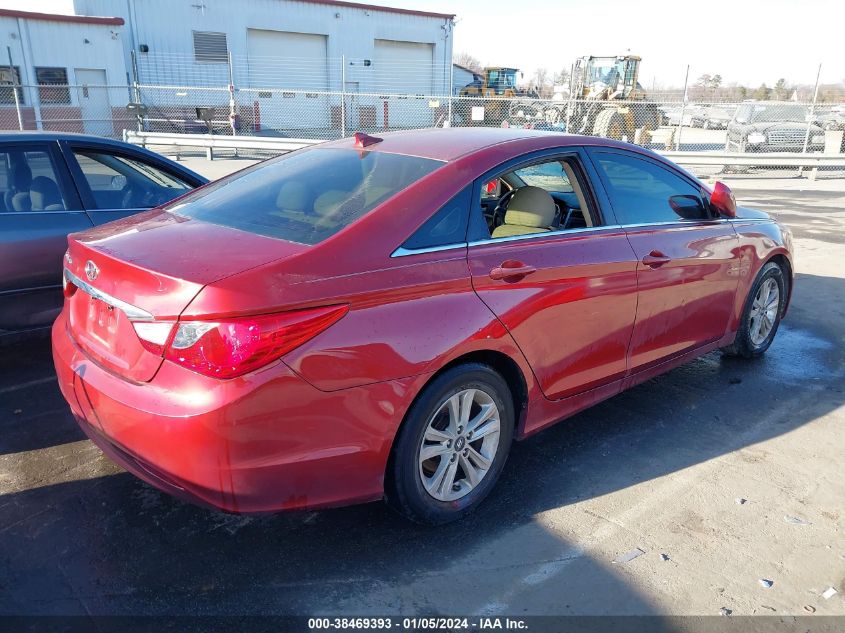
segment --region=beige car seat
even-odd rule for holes
[[[8,177],[9,182],[9,186],[4,195],[4,200],[7,211],[14,212],[31,211],[30,189],[32,182],[32,172],[25,158],[20,157],[12,163]]]
[[[310,192],[307,186],[301,182],[297,181],[286,181],[280,186],[275,202],[276,210],[272,214],[292,219],[303,219],[309,212],[309,208],[311,197]]]
[[[492,234],[493,238],[523,235],[549,231],[556,214],[556,206],[552,197],[547,191],[539,187],[527,186],[516,190],[508,205],[504,219],[504,224],[494,229]]]
[[[62,199],[58,186],[51,178],[43,176],[34,177],[30,188],[31,211],[55,211],[64,210]]]

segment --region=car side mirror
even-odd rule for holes
[[[699,220],[707,217],[707,212],[702,199],[697,196],[691,195],[674,195],[669,198],[669,202],[670,206],[681,218],[689,220]]]
[[[712,209],[721,216],[731,218],[736,217],[736,200],[730,188],[722,182],[716,182],[715,186],[710,198],[710,204]]]

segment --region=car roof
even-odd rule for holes
[[[60,140],[95,142],[108,145],[125,146],[125,142],[95,135],[87,134],[54,131],[28,130],[19,131],[15,130],[5,130],[0,132],[0,142],[45,141],[62,141]]]
[[[142,147],[122,141],[94,135],[66,132],[26,130],[20,131],[6,130],[0,132],[0,147],[5,143],[34,142],[83,141],[87,143],[97,144],[103,147],[111,147],[117,149],[123,149],[130,148],[136,152],[170,165],[175,170],[204,183],[209,181],[209,179],[180,164],[176,163],[164,156]]]
[[[534,138],[557,137],[560,146],[581,145],[598,145],[625,148],[631,148],[628,144],[598,137],[591,137],[511,127],[511,128],[463,127],[461,128],[431,128],[389,132],[372,135],[383,140],[366,147],[366,151],[376,151],[414,156],[448,162],[499,144]],[[350,137],[321,144],[314,148],[355,148],[354,139]]]

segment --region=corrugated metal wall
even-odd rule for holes
[[[138,53],[141,83],[191,86],[228,84],[228,67],[224,64],[202,63],[194,60],[192,31],[226,32],[228,48],[234,59],[236,86],[240,80],[239,70],[248,68],[248,29],[258,29],[324,35],[327,39],[326,64],[329,90],[341,90],[341,56],[347,59],[347,81],[357,82],[359,92],[385,92],[389,87],[384,84],[383,73],[377,76],[372,66],[363,66],[363,60],[375,58],[375,40],[391,40],[429,44],[433,47],[432,67],[426,70],[433,76],[435,94],[449,93],[449,75],[452,50],[451,26],[447,19],[351,7],[342,7],[292,0],[241,0],[234,2],[223,0],[74,0],[76,14],[120,16],[127,20],[125,44],[127,56],[134,40],[136,51],[141,44],[149,48],[149,53]],[[305,71],[308,63],[281,53],[278,60],[279,72]],[[397,63],[392,70],[398,83],[415,69]],[[243,76],[242,85],[248,85],[248,76]]]

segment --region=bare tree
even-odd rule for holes
[[[472,71],[480,74],[483,73],[483,66],[479,59],[472,55],[466,52],[461,52],[453,57],[453,63],[464,67]]]
[[[533,75],[531,82],[533,87],[541,98],[545,98],[550,97],[551,89],[548,70],[545,68],[538,68]]]
[[[557,72],[553,74],[553,85],[568,85],[570,80],[570,68],[564,68]]]

